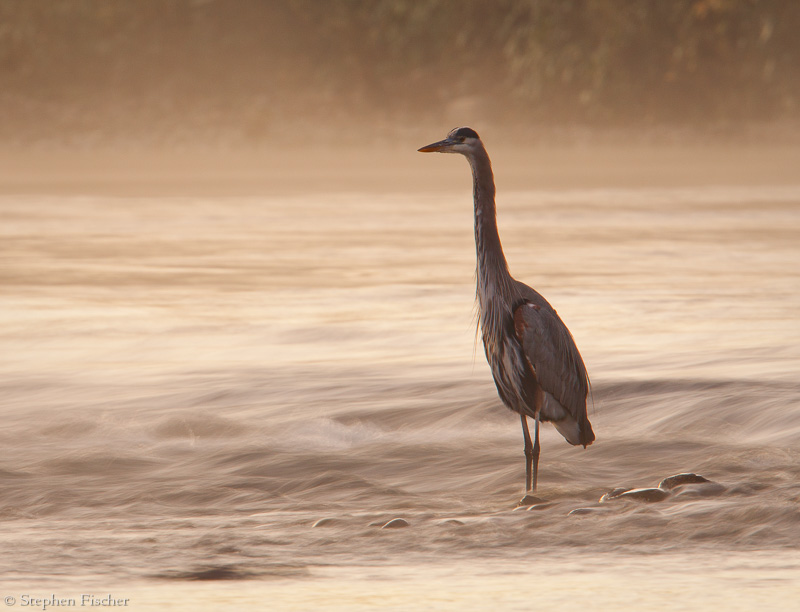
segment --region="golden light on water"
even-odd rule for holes
[[[0,308],[0,464],[4,597],[95,594],[131,598],[129,609],[216,609],[270,603],[271,609],[504,609],[559,608],[662,609],[665,601],[688,610],[784,610],[795,601],[800,393],[795,377],[800,359],[800,190],[796,126],[796,42],[788,43],[791,9],[778,21],[773,3],[678,2],[634,10],[598,0],[567,8],[565,3],[243,3],[236,14],[223,2],[122,5],[74,1],[52,7],[10,2],[1,7],[0,70],[9,85],[0,92]],[[463,159],[415,153],[460,123],[477,129],[492,156],[498,187],[498,223],[512,273],[547,296],[570,328],[590,370],[596,443],[586,450],[569,447],[548,425],[543,432],[540,492],[551,505],[515,512],[524,470],[518,419],[501,406],[474,331],[475,257],[469,170]],[[598,504],[600,496],[617,487],[654,487],[665,475],[695,471],[722,485],[721,495],[688,488],[657,504]],[[644,33],[656,42],[636,72],[636,47]],[[395,517],[409,522],[405,529],[380,528]],[[697,83],[714,68],[713,92]],[[576,72],[588,57],[594,72]]]

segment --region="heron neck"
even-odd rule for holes
[[[496,221],[495,188],[490,158],[482,147],[470,160],[473,176],[475,216],[475,233],[477,257],[478,287],[478,296],[482,306],[486,299],[501,291],[508,289],[511,284],[511,278],[500,240]]]

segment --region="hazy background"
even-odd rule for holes
[[[113,144],[162,146],[342,142],[384,142],[388,139],[434,132],[463,119],[513,140],[570,135],[586,128],[620,129],[646,135],[669,128],[686,137],[697,133],[740,139],[795,139],[800,102],[800,4],[791,0],[678,0],[651,3],[636,0],[492,1],[384,1],[148,0],[113,2],[94,0],[1,0],[0,13],[0,140],[13,143]]]

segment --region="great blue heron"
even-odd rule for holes
[[[537,501],[531,494],[536,490],[538,477],[539,441],[539,421],[550,421],[570,444],[588,446],[596,438],[587,416],[586,401],[589,385],[586,368],[569,330],[549,303],[535,290],[511,277],[502,248],[496,222],[495,188],[491,162],[484,146],[477,133],[468,126],[451,130],[445,139],[420,148],[420,152],[460,153],[466,157],[472,168],[477,259],[477,297],[479,308],[479,319],[486,356],[500,397],[506,406],[521,416],[526,462],[526,494],[521,503]],[[526,417],[533,417],[535,422],[533,445]]]

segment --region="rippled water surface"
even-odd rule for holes
[[[394,610],[575,609],[786,610],[800,598],[800,380],[800,186],[694,187],[500,192],[499,226],[513,274],[543,292],[572,330],[592,376],[595,443],[586,450],[570,447],[549,425],[544,427],[539,494],[549,503],[515,511],[525,481],[519,418],[501,407],[475,333],[473,236],[470,193],[316,193],[255,197],[140,197],[39,195],[1,196],[0,442],[1,596],[74,597],[89,593],[130,599],[129,609],[268,609]],[[597,501],[615,487],[650,487],[678,472],[696,472],[723,486],[713,491],[687,488],[658,503]],[[401,529],[381,528],[396,517],[409,524]]]

